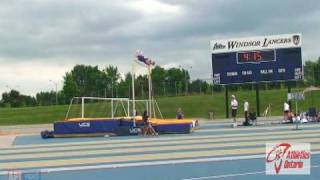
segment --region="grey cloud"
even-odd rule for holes
[[[115,29],[133,21],[139,18],[139,14],[116,3],[103,3],[96,1],[96,3],[89,3],[92,1],[69,1],[62,3],[57,3],[57,1],[29,1],[28,4],[11,3],[1,6],[2,10],[2,16],[7,18],[0,20],[0,40],[3,42],[0,49],[0,56],[20,58],[21,59],[35,57],[48,57],[75,54],[93,50],[100,46],[104,46],[108,47],[108,44],[116,43],[115,37],[110,37],[109,33]],[[118,10],[119,8],[122,12]]]
[[[187,66],[193,66],[192,71],[193,78],[200,77],[208,77],[211,72],[210,65],[209,41],[215,38],[220,38],[272,34],[299,32],[303,33],[303,42],[305,50],[304,57],[308,59],[314,58],[319,55],[315,47],[320,40],[318,33],[320,26],[320,1],[316,0],[303,1],[297,0],[284,0],[280,1],[274,0],[267,1],[247,0],[188,0],[161,0],[160,2],[179,7],[182,11],[176,16],[168,17],[161,14],[149,17],[138,11],[127,6],[129,1],[73,0],[62,1],[44,0],[34,0],[24,1],[0,1],[0,59],[7,59],[11,62],[30,61],[34,59],[49,63],[62,63],[70,59],[68,63],[109,64],[127,66],[119,69],[129,69],[130,63],[134,53],[138,49],[143,50],[147,56],[155,58],[160,65],[167,64],[173,62]]]

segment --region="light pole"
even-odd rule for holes
[[[52,80],[48,80],[51,82],[55,85],[55,97],[56,103],[54,104],[58,105],[58,94],[57,89],[58,83]]]
[[[6,85],[6,88],[8,88],[9,92],[13,89],[8,85]]]
[[[214,79],[213,74],[210,74],[210,80],[212,84],[211,89],[211,95],[213,95],[213,87],[214,85],[213,80],[214,80],[213,77]]]
[[[184,67],[183,69],[181,65],[179,65],[180,70],[183,70],[184,71],[184,75],[185,89],[185,95],[189,94],[188,93],[188,83],[189,83],[187,79],[187,70],[184,69]],[[191,69],[192,69],[192,66],[188,67]]]
[[[177,81],[175,81],[175,96],[177,96]]]
[[[114,79],[112,75],[110,78],[109,76],[109,78],[111,82],[109,85],[109,88],[111,88],[111,96],[113,99],[114,94],[113,90],[114,86],[114,81],[113,83]],[[110,85],[111,85],[111,86],[110,87]]]
[[[190,77],[190,72],[189,75],[189,80],[187,80],[186,75],[186,70],[185,72],[185,76],[186,90],[186,96],[189,92],[189,88],[188,88]],[[191,73],[192,66],[189,67]]]
[[[8,91],[14,90],[19,91],[20,86],[18,85],[17,85],[13,87],[8,85],[4,86],[10,90]]]

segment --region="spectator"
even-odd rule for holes
[[[176,119],[183,119],[184,117],[184,115],[182,109],[179,107],[177,110],[176,115]]]
[[[284,113],[284,121],[286,122],[288,119],[288,114],[290,110],[290,107],[288,103],[286,102],[284,102],[284,111],[283,109]]]
[[[249,104],[247,100],[245,100],[244,103],[244,110],[245,124],[248,125],[249,123],[248,113],[249,111]]]
[[[300,115],[300,122],[303,123],[307,123],[308,122],[307,117],[307,113],[306,112],[302,112]]]
[[[294,119],[295,116],[293,112],[289,111],[287,114],[287,117],[288,123],[293,123]]]
[[[231,101],[231,106],[233,121],[233,127],[236,127],[237,125],[236,118],[237,114],[238,102],[236,99],[235,95],[232,95],[231,98],[232,98]]]

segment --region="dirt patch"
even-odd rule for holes
[[[16,135],[3,135],[1,136],[0,137],[0,148],[6,148],[11,147],[16,137]]]
[[[0,136],[4,136],[13,135],[17,135],[17,133],[15,132],[1,132],[0,130]]]

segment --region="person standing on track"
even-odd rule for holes
[[[284,102],[284,111],[283,109],[284,113],[284,122],[288,121],[288,116],[290,109],[290,107],[288,103],[286,102]]]
[[[236,99],[235,95],[232,95],[231,98],[231,109],[233,120],[233,127],[236,127],[237,125],[236,119],[238,106],[238,101]]]
[[[249,109],[249,104],[247,100],[245,100],[244,103],[244,113],[245,121],[245,125],[249,125],[249,119],[248,115]]]

